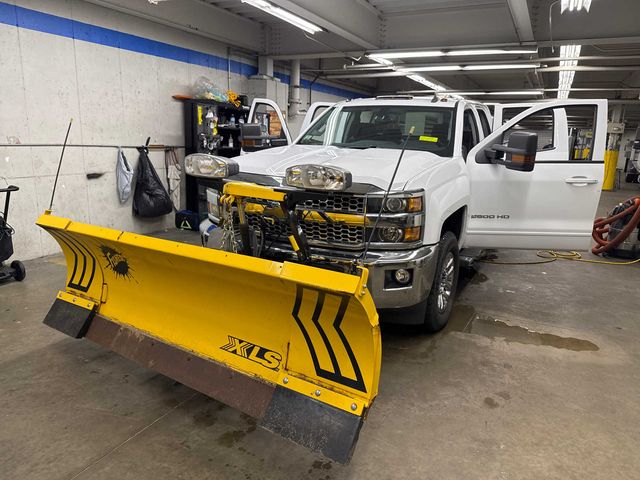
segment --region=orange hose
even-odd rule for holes
[[[603,218],[595,218],[592,235],[597,245],[592,248],[592,253],[598,255],[609,251],[620,245],[640,223],[640,196],[634,196],[626,200],[623,204],[630,203],[630,206],[621,212],[611,216]],[[624,227],[613,239],[609,240],[610,225],[614,222],[630,214],[634,214],[630,220]]]

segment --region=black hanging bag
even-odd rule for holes
[[[159,177],[148,156],[148,138],[146,146],[137,148],[140,154],[136,174],[136,180],[135,189],[132,207],[134,215],[140,217],[155,217],[168,214],[173,211],[173,205],[170,197]]]

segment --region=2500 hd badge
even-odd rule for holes
[[[473,218],[484,219],[509,219],[511,215],[503,214],[491,214],[487,215],[483,214],[472,214],[471,216],[472,220]]]

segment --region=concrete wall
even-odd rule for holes
[[[218,65],[213,68],[79,39],[75,34],[65,36],[64,25],[46,27],[54,32],[42,32],[42,18],[25,28],[7,21],[14,5],[180,47],[213,56],[227,57],[227,46],[212,40],[78,0],[20,0],[0,4],[0,49],[0,143],[62,143],[69,118],[75,119],[68,143],[77,144],[140,145],[150,135],[152,144],[183,145],[182,104],[170,98],[174,93],[191,94],[191,85],[202,74],[223,87],[227,88],[227,71]],[[131,200],[122,206],[117,199],[115,175],[116,148],[67,148],[54,204],[55,214],[76,220],[130,231],[147,232],[169,227],[173,224],[173,214],[154,220],[140,220],[131,215]],[[16,231],[14,239],[15,258],[27,259],[58,252],[57,244],[33,223],[48,205],[61,148],[33,147],[0,147],[0,184],[17,184],[21,190],[14,195],[9,219]],[[247,92],[247,74],[231,73],[230,88],[240,93]],[[161,178],[165,178],[163,152],[151,152],[150,157]],[[314,92],[313,99],[341,100],[340,96]],[[133,149],[125,149],[126,156],[135,166],[138,153]],[[101,173],[102,177],[92,180],[86,179],[88,173]],[[252,60],[236,59],[251,67]],[[302,100],[308,99],[308,92],[303,90]],[[81,28],[81,24],[74,24],[73,29]]]

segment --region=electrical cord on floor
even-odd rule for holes
[[[498,261],[491,259],[477,259],[476,262],[501,265],[535,265],[555,262],[557,260],[565,260],[597,264],[612,265],[628,265],[640,263],[640,258],[635,260],[618,262],[618,261],[595,260],[582,258],[581,254],[575,251],[566,251],[568,252],[549,250],[541,250],[536,253],[536,255],[544,260],[539,261],[525,262],[508,262]]]

